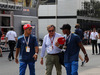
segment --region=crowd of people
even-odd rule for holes
[[[100,31],[99,29],[97,33],[95,28],[92,29],[94,30],[90,32],[88,31],[84,31],[84,34],[81,28],[80,30],[80,25],[78,24],[75,25],[75,29],[76,28],[74,33],[71,32],[71,26],[68,24],[63,24],[61,28],[60,28],[62,31],[64,35],[64,36],[59,33],[56,32],[56,27],[53,25],[49,25],[47,26],[47,30],[48,34],[44,36],[41,52],[41,57],[40,64],[43,65],[44,63],[44,56],[46,59],[45,63],[46,67],[45,71],[46,69],[45,75],[52,75],[52,70],[54,65],[55,66],[57,75],[62,75],[62,66],[59,54],[62,52],[64,54],[62,58],[63,58],[62,62],[64,67],[65,67],[66,73],[68,75],[78,75],[78,64],[79,58],[80,58],[82,62],[81,66],[83,66],[86,61],[86,64],[89,60],[88,54],[87,53],[83,45],[84,44],[92,44],[92,53],[94,56],[95,52],[97,53],[95,54],[100,54]],[[32,26],[30,24],[26,24],[23,26],[24,32],[24,34],[23,34],[17,38],[17,34],[12,28],[7,32],[6,37],[5,46],[7,46],[7,41],[10,49],[10,52],[8,56],[8,60],[10,61],[15,60],[15,61],[18,65],[19,62],[19,75],[25,75],[25,71],[27,67],[27,65],[29,66],[30,74],[31,75],[35,75],[35,62],[37,61],[39,49],[38,44],[38,42],[35,36],[31,34],[32,30]],[[59,41],[61,42],[65,40],[66,41],[62,44],[58,42],[59,37],[60,38],[63,37],[63,39]],[[16,43],[16,50],[15,57],[13,51]],[[83,52],[84,56],[83,58],[81,55],[82,54],[79,54],[80,50]],[[2,50],[0,47],[0,56],[2,56]],[[98,42],[99,52],[99,53],[98,52],[97,48],[97,44]],[[45,57],[45,52],[47,52],[46,56]],[[94,51],[94,46],[96,50],[96,51]]]
[[[93,56],[96,52],[97,55],[100,54],[100,29],[96,30],[96,28],[91,29],[93,30],[87,30],[83,32],[83,36],[84,36],[82,40],[82,43],[85,45],[90,45],[91,43],[92,47],[92,52]],[[96,51],[93,50],[95,49]],[[94,47],[95,47],[96,48],[94,48]],[[98,51],[98,49],[99,49],[99,50]]]

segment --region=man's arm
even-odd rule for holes
[[[17,33],[15,31],[15,37],[16,43],[18,39],[17,38]]]
[[[40,64],[43,65],[43,58],[45,54],[46,46],[46,41],[45,43],[46,39],[45,37],[43,40],[43,42],[41,52],[41,57]]]
[[[18,58],[17,58],[20,51],[20,48],[16,48],[15,60],[15,61],[18,65],[19,61],[18,63]]]
[[[7,46],[7,42],[8,38],[6,36],[5,43],[6,48]]]
[[[17,37],[15,37],[16,43],[18,41]]]
[[[35,52],[34,56],[33,56],[35,60],[37,60],[39,49],[37,45],[35,48]]]
[[[83,42],[79,42],[78,44],[84,54],[85,59],[86,63],[90,60],[89,59],[86,51],[82,43]]]

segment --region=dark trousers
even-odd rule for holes
[[[8,56],[8,58],[11,58],[11,56],[13,60],[14,58],[14,54],[13,53],[16,42],[11,40],[12,41],[8,41],[9,46],[10,50],[10,52]]]
[[[99,55],[100,53],[100,43],[98,44],[99,50]]]
[[[98,53],[97,48],[97,40],[93,40],[91,41],[92,45],[92,52],[94,55],[94,46],[96,50],[96,55]]]

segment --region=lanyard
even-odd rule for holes
[[[71,34],[65,39],[67,40],[69,37],[68,43],[67,41],[67,45],[69,43],[71,39],[71,35],[73,33],[69,33]]]
[[[24,34],[24,39],[26,43],[27,47],[29,43],[30,36],[29,35],[28,40],[27,42]]]
[[[50,37],[51,45],[53,45],[53,41],[54,41],[55,36],[54,34],[53,39],[52,41],[52,37],[51,39]]]

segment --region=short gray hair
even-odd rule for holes
[[[47,28],[48,31],[50,29],[48,28],[54,27],[54,31],[55,30],[55,26],[53,25],[48,25]]]

